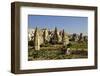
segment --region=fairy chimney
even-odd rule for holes
[[[37,27],[36,27],[34,35],[34,46],[35,50],[40,50],[40,45],[39,32]]]
[[[57,44],[59,40],[59,37],[57,28],[56,26],[54,32],[53,36],[52,43]]]
[[[62,39],[62,41],[63,45],[67,45],[69,43],[69,39],[67,35],[65,33],[63,28]]]

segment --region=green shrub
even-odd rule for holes
[[[47,47],[51,45],[50,43],[44,43],[39,46],[41,47]]]
[[[30,46],[34,46],[34,41],[28,41],[28,45]]]

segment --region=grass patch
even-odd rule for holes
[[[69,55],[64,54],[63,51],[59,50],[51,50],[53,51],[49,50],[37,50],[39,51],[32,49],[30,49],[28,53],[28,59],[29,61],[34,60],[49,60],[53,59],[51,60],[62,59],[69,59],[82,58],[87,58],[87,54],[82,55],[74,52],[75,53],[71,52],[73,53]],[[87,52],[86,51],[86,53],[87,53]]]

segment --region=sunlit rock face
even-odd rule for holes
[[[34,35],[34,49],[36,50],[40,50],[40,38],[38,28],[36,27]]]

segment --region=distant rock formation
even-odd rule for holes
[[[79,36],[79,41],[83,41],[83,34],[81,32]]]

